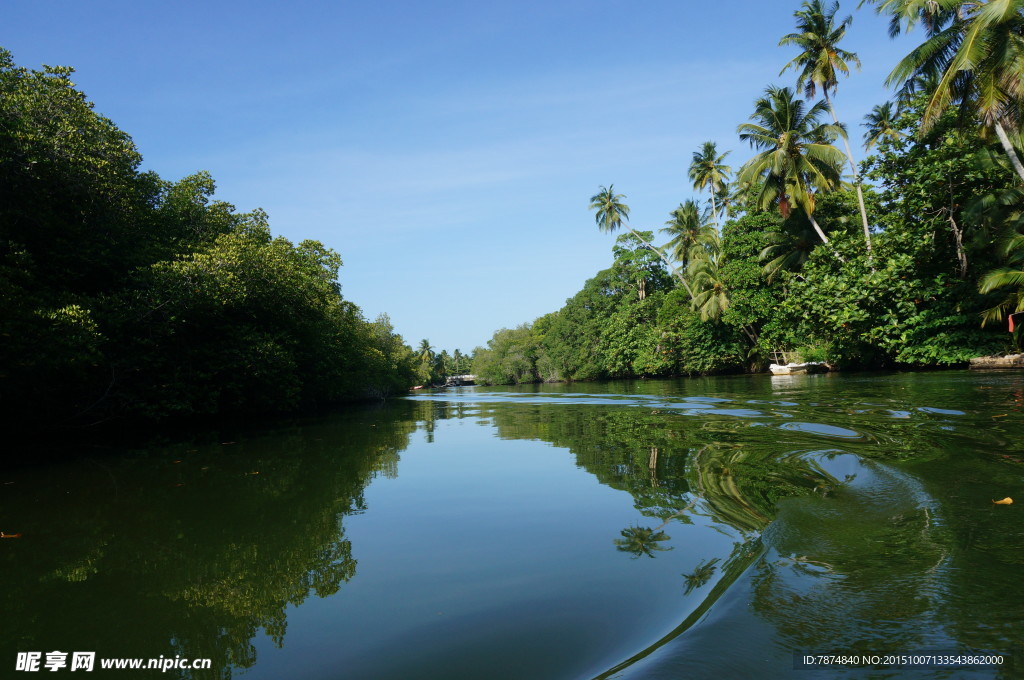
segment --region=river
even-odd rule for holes
[[[0,677],[32,677],[13,670],[33,652],[96,652],[93,677],[437,679],[748,678],[1020,677],[1024,672],[1020,649],[1024,624],[1024,373],[934,373],[734,377],[444,390],[332,415],[227,427],[124,448],[83,446],[73,459],[0,470]],[[210,670],[103,671],[101,659],[210,660]],[[1002,665],[963,666],[967,656],[1004,656]],[[853,664],[824,666],[832,654],[855,657]],[[14,450],[12,458],[31,458],[32,450]]]

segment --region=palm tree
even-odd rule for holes
[[[416,357],[419,361],[420,365],[418,370],[420,378],[428,386],[432,383],[435,377],[434,362],[435,354],[429,340],[423,339],[416,351]]]
[[[829,93],[835,93],[838,83],[838,74],[849,75],[848,62],[860,69],[860,61],[856,54],[839,48],[839,44],[852,20],[849,15],[836,25],[835,15],[838,10],[838,1],[825,8],[821,0],[811,0],[803,3],[802,9],[795,12],[798,32],[786,35],[780,40],[779,45],[795,45],[803,51],[783,68],[779,75],[791,67],[798,69],[797,88],[803,88],[808,99],[814,98],[819,87],[834,123],[838,127],[839,121]],[[857,194],[865,240],[869,258],[872,250],[871,238],[860,179],[847,135],[842,135]]]
[[[429,340],[423,338],[417,350],[417,357],[421,363],[431,363],[435,355],[435,354]]]
[[[707,257],[693,261],[691,279],[693,287],[697,292],[693,302],[695,308],[703,321],[717,321],[730,304],[727,288],[722,277],[717,259],[712,257]]]
[[[979,282],[979,289],[982,294],[1005,288],[1011,289],[1005,298],[995,306],[982,312],[982,325],[994,321],[1002,321],[1007,315],[1024,311],[1024,235],[1016,234],[1002,242],[1000,249],[1003,256],[1007,258],[1007,266],[995,269],[985,274]]]
[[[730,151],[718,155],[716,145],[713,141],[705,141],[702,146],[700,151],[693,153],[688,175],[690,179],[694,181],[693,188],[698,191],[708,190],[711,195],[712,209],[712,214],[715,225],[719,226],[718,208],[716,198],[721,194],[728,184],[728,177],[732,172],[732,168],[723,164],[724,159]]]
[[[669,235],[672,239],[663,247],[669,250],[672,258],[681,264],[680,269],[685,270],[689,264],[691,248],[696,245],[709,243],[717,234],[715,228],[708,224],[701,214],[697,203],[691,199],[682,203],[670,214],[670,218],[660,231]]]
[[[864,135],[865,149],[869,150],[880,141],[887,138],[894,141],[905,136],[900,130],[897,120],[900,113],[898,107],[894,110],[892,102],[885,102],[884,104],[876,105],[869,114],[865,115],[862,126],[868,129]]]
[[[595,220],[600,230],[606,233],[613,233],[628,222],[629,206],[621,201],[627,197],[623,194],[614,194],[614,185],[610,183],[608,187],[600,186],[601,191],[590,198],[590,209],[596,211]]]
[[[770,282],[782,270],[795,271],[801,268],[808,258],[815,245],[816,237],[809,224],[797,231],[791,229],[786,232],[770,232],[766,234],[767,245],[760,254],[760,260],[765,263],[763,269]]]
[[[829,191],[839,186],[843,154],[831,144],[838,137],[846,135],[843,128],[836,124],[823,124],[818,121],[826,107],[825,102],[817,102],[808,109],[803,100],[796,99],[792,89],[769,86],[764,95],[755,101],[755,111],[750,118],[755,122],[741,124],[738,128],[739,138],[760,151],[743,166],[737,176],[738,182],[756,188],[755,203],[761,210],[777,205],[783,217],[788,217],[793,207],[803,211],[823,243],[830,242],[813,216],[815,205],[815,191]]]
[[[889,30],[889,35],[894,38],[918,23],[922,23],[929,35],[936,35],[946,23],[956,15],[955,5],[960,3],[940,2],[933,0],[862,0],[861,5],[865,2],[871,2],[877,5],[876,13],[887,13],[891,15]]]
[[[906,22],[908,28],[921,19],[926,21],[928,37],[893,69],[886,84],[914,88],[922,80],[933,82],[918,134],[923,135],[934,126],[942,112],[952,105],[959,105],[962,114],[975,113],[984,129],[994,132],[1018,176],[1024,181],[1024,165],[1010,140],[1007,129],[1016,129],[1020,123],[1020,109],[1024,102],[1024,40],[1024,0],[976,0],[972,2],[956,2],[941,0],[924,3],[920,0],[878,0],[878,11],[891,13],[898,32],[900,21]]]
[[[625,227],[646,247],[658,255],[668,268],[680,281],[692,298],[693,294],[683,275],[674,267],[662,251],[653,245],[639,233],[628,226],[629,207],[621,200],[627,197],[622,194],[615,194],[612,183],[608,187],[600,186],[601,191],[590,198],[590,209],[595,211],[595,220],[601,232],[612,233],[620,228]]]

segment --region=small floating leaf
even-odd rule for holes
[[[1005,413],[1003,414],[993,415],[992,418],[998,418],[1005,417],[1009,414],[1005,414]]]
[[[1013,503],[1012,497],[1006,497],[1000,500],[993,500],[992,502],[995,504],[1005,505],[1009,505]]]

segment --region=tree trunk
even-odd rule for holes
[[[996,120],[993,126],[999,140],[1019,177],[1024,181],[1024,166],[1017,154],[1000,122]]]
[[[963,244],[963,232],[959,227],[954,218],[951,207],[948,219],[954,236],[956,249],[960,270],[960,274],[959,278],[966,281],[968,268],[968,259]]]
[[[844,134],[843,139],[848,159],[854,179],[862,222],[869,262],[871,261],[872,253],[872,244],[869,226],[863,197],[862,186],[852,153],[848,138]],[[835,124],[840,125],[833,105],[826,90],[824,97]]]
[[[713,212],[714,222],[716,227],[720,233],[721,229],[718,217],[715,195],[715,190],[713,184],[710,191],[711,195],[711,199]]]
[[[820,226],[811,214],[806,214],[812,226],[815,231],[819,236],[824,244],[829,244],[829,239],[820,227]]]
[[[827,237],[817,222],[810,213],[807,216],[813,228],[825,244],[828,245],[829,241]],[[833,248],[829,246],[835,256],[840,262],[845,263],[845,259]]]

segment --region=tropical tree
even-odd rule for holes
[[[657,255],[676,276],[692,298],[693,294],[682,273],[676,269],[662,251],[653,245],[639,233],[628,226],[629,206],[624,203],[625,195],[614,193],[614,187],[611,183],[608,187],[600,186],[601,191],[590,198],[590,209],[595,211],[595,221],[602,232],[612,233],[620,228],[625,227],[643,244]]]
[[[714,227],[707,223],[702,215],[696,202],[692,200],[687,200],[672,211],[668,220],[660,231],[670,236],[671,240],[664,246],[669,252],[672,258],[681,264],[681,269],[685,270],[689,263],[691,250],[695,246],[708,244],[716,238],[717,232]]]
[[[649,231],[637,232],[637,236],[627,233],[618,236],[612,251],[616,258],[611,271],[616,277],[626,283],[626,287],[636,289],[638,300],[644,300],[648,294],[657,290],[671,288],[671,281],[657,255],[643,243],[653,240],[653,233]]]
[[[452,358],[445,348],[435,358],[435,363],[440,375],[445,377],[453,374],[453,367]]]
[[[696,292],[693,302],[694,308],[699,314],[702,321],[716,321],[720,319],[722,314],[730,305],[727,286],[723,278],[717,257],[705,250],[699,250],[704,256],[698,255],[691,266],[691,283]]]
[[[776,205],[783,217],[788,217],[793,207],[803,211],[823,243],[828,243],[829,239],[814,218],[815,192],[835,190],[840,184],[840,168],[843,162],[843,154],[831,144],[837,138],[846,134],[838,124],[820,123],[819,119],[825,111],[826,103],[819,101],[807,109],[804,100],[796,99],[792,89],[769,86],[762,97],[755,100],[755,111],[751,116],[752,121],[738,126],[739,138],[760,151],[743,166],[737,176],[738,182],[752,187],[752,196],[758,208],[767,209]]]
[[[773,231],[765,234],[766,245],[760,253],[760,260],[765,263],[762,267],[770,282],[781,271],[798,271],[808,259],[815,245],[816,237],[808,222],[804,229],[796,230],[791,229],[784,232]]]
[[[416,351],[416,358],[419,363],[418,374],[420,379],[425,385],[429,385],[433,383],[435,376],[435,369],[434,367],[436,355],[428,339],[422,339]]]
[[[716,144],[711,141],[705,141],[699,151],[693,153],[692,159],[689,169],[689,178],[694,181],[693,188],[698,191],[706,190],[710,193],[712,206],[712,214],[715,225],[719,226],[718,203],[717,198],[726,190],[732,169],[723,162],[729,151],[718,154]]]
[[[780,41],[780,45],[794,45],[803,51],[783,68],[779,75],[791,67],[799,71],[796,88],[803,88],[808,99],[814,98],[819,88],[834,122],[838,127],[839,121],[829,93],[835,93],[838,83],[838,74],[849,75],[849,63],[860,68],[860,61],[856,54],[837,47],[853,19],[849,15],[836,24],[835,15],[838,10],[838,1],[826,7],[821,0],[811,0],[802,4],[802,9],[795,12],[798,32],[786,35]],[[870,232],[859,174],[846,134],[842,136],[847,157],[854,180],[867,250],[870,258],[872,248]]]
[[[905,136],[899,126],[898,119],[900,112],[898,107],[894,108],[892,102],[885,102],[884,104],[876,105],[869,114],[865,115],[862,126],[868,129],[864,135],[865,149],[869,150],[880,141],[884,139],[896,140]]]
[[[917,87],[921,82],[932,82],[919,133],[924,135],[938,120],[942,112],[951,105],[958,105],[964,115],[977,115],[984,131],[994,132],[1018,176],[1024,181],[1024,167],[1009,135],[1020,127],[1020,107],[1024,102],[1024,39],[1024,0],[978,0],[970,2],[954,2],[950,0],[876,0],[879,11],[893,16],[890,32],[899,32],[902,23],[908,28],[919,22],[925,22],[928,37],[893,69],[886,82],[890,85],[901,85],[904,89]]]
[[[996,305],[982,312],[982,326],[989,322],[1002,321],[1007,315],[1024,311],[1024,234],[1015,234],[1002,242],[1000,246],[1001,253],[1006,259],[1006,265],[988,272],[979,281],[979,290],[982,294],[1008,288],[1007,296]]]

